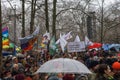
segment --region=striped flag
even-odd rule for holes
[[[9,47],[9,42],[10,44],[9,40],[8,29],[8,27],[4,27],[2,30],[2,48],[4,49],[8,49]]]
[[[39,33],[39,28],[37,27],[35,31],[30,35],[23,38],[19,38],[19,39],[21,43],[21,49],[24,51],[28,51],[33,49],[34,44],[37,40],[38,37],[37,36]]]

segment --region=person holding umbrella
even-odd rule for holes
[[[48,78],[48,80],[63,80],[63,74],[61,73],[56,73],[58,74],[53,75]]]

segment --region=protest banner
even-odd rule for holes
[[[70,52],[80,52],[85,51],[85,46],[84,41],[80,41],[82,42],[69,42],[67,46],[67,51]]]

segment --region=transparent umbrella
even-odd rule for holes
[[[42,65],[41,66],[37,71],[36,73],[91,73],[91,71],[82,63],[76,60],[67,58],[55,58],[57,59],[50,60],[46,62]]]

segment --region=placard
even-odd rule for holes
[[[80,41],[82,42],[69,42],[67,46],[67,51],[70,52],[80,52],[85,51],[85,45],[84,41]]]

